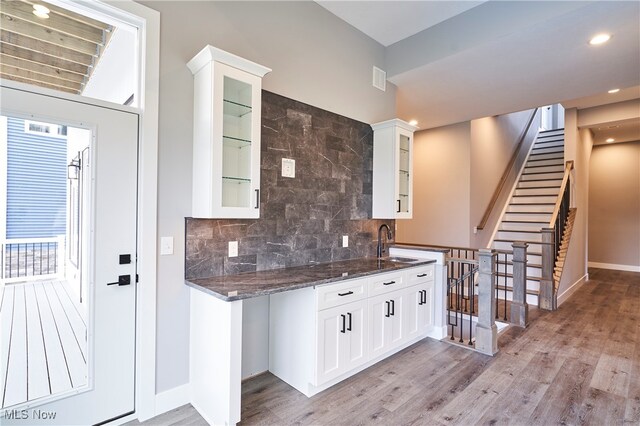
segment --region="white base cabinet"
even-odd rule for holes
[[[311,288],[307,288],[270,295],[270,327],[269,370],[274,374],[306,395],[311,396],[360,371],[378,361],[425,337],[433,326],[433,311],[434,265],[425,265],[389,273],[380,274]]]

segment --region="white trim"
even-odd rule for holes
[[[136,343],[136,414],[140,422],[156,416],[156,302],[157,284],[157,202],[159,79],[160,29],[160,13],[131,0],[113,2],[111,6],[139,17],[140,71],[144,77],[141,82],[140,95],[140,104],[143,109],[139,125],[140,133],[139,159],[138,214],[139,218],[138,235],[138,272],[140,279],[137,288],[138,294]]]
[[[558,296],[557,303],[558,308],[566,301],[577,291],[587,282],[588,278],[588,274],[585,274],[561,294]]]
[[[160,415],[177,408],[190,403],[191,395],[191,391],[189,383],[188,383],[162,392],[156,395],[156,400],[155,404],[156,408],[156,415]]]
[[[632,272],[640,272],[640,265],[634,265],[614,264],[608,263],[592,262],[588,262],[588,267],[599,268],[613,270],[625,271]]]

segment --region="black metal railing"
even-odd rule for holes
[[[564,234],[565,228],[569,214],[570,208],[570,185],[566,184],[563,191],[561,201],[556,219],[553,227],[554,229],[554,260],[557,261],[559,254],[560,248]]]
[[[5,282],[16,281],[25,278],[32,278],[50,276],[58,274],[61,270],[61,255],[64,248],[64,241],[60,238],[45,238],[41,239],[6,240],[2,243],[2,278]]]
[[[496,312],[495,319],[501,319],[504,321],[508,321],[507,310],[507,301],[508,283],[509,273],[508,275],[509,258],[513,259],[513,251],[505,250],[494,250],[496,254],[496,259],[494,275],[495,279],[496,307]],[[511,263],[513,265],[512,260]]]
[[[450,328],[450,340],[457,340],[461,343],[468,341],[468,345],[473,345],[473,318],[476,314],[475,276],[478,269],[478,261],[459,258],[449,258],[447,261],[447,324]]]

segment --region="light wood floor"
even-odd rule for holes
[[[536,318],[527,330],[510,327],[499,337],[500,353],[493,358],[441,342],[427,339],[335,386],[309,399],[268,373],[246,381],[242,389],[242,424],[301,424],[334,425],[378,424],[387,425],[469,425],[473,424],[548,425],[562,424],[613,425],[640,425],[640,273],[590,270],[591,280],[555,312],[535,311]],[[155,425],[205,424],[204,420],[188,405],[146,422]]]
[[[39,398],[64,392],[85,385],[87,381],[86,324],[68,294],[62,281],[54,280],[5,285],[0,302],[0,370],[1,384],[0,395],[2,408],[9,407]]]

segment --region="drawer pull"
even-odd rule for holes
[[[352,292],[354,291],[349,291],[345,293],[338,293],[338,296],[347,296],[355,293]]]
[[[395,281],[391,281],[389,282],[383,282],[384,287],[385,286],[390,285],[397,283]]]
[[[427,276],[427,273],[422,273],[424,274],[418,274],[417,277],[419,278]]]
[[[340,331],[341,333],[345,333],[346,329],[346,318],[344,314],[341,314],[342,322],[342,329]]]

